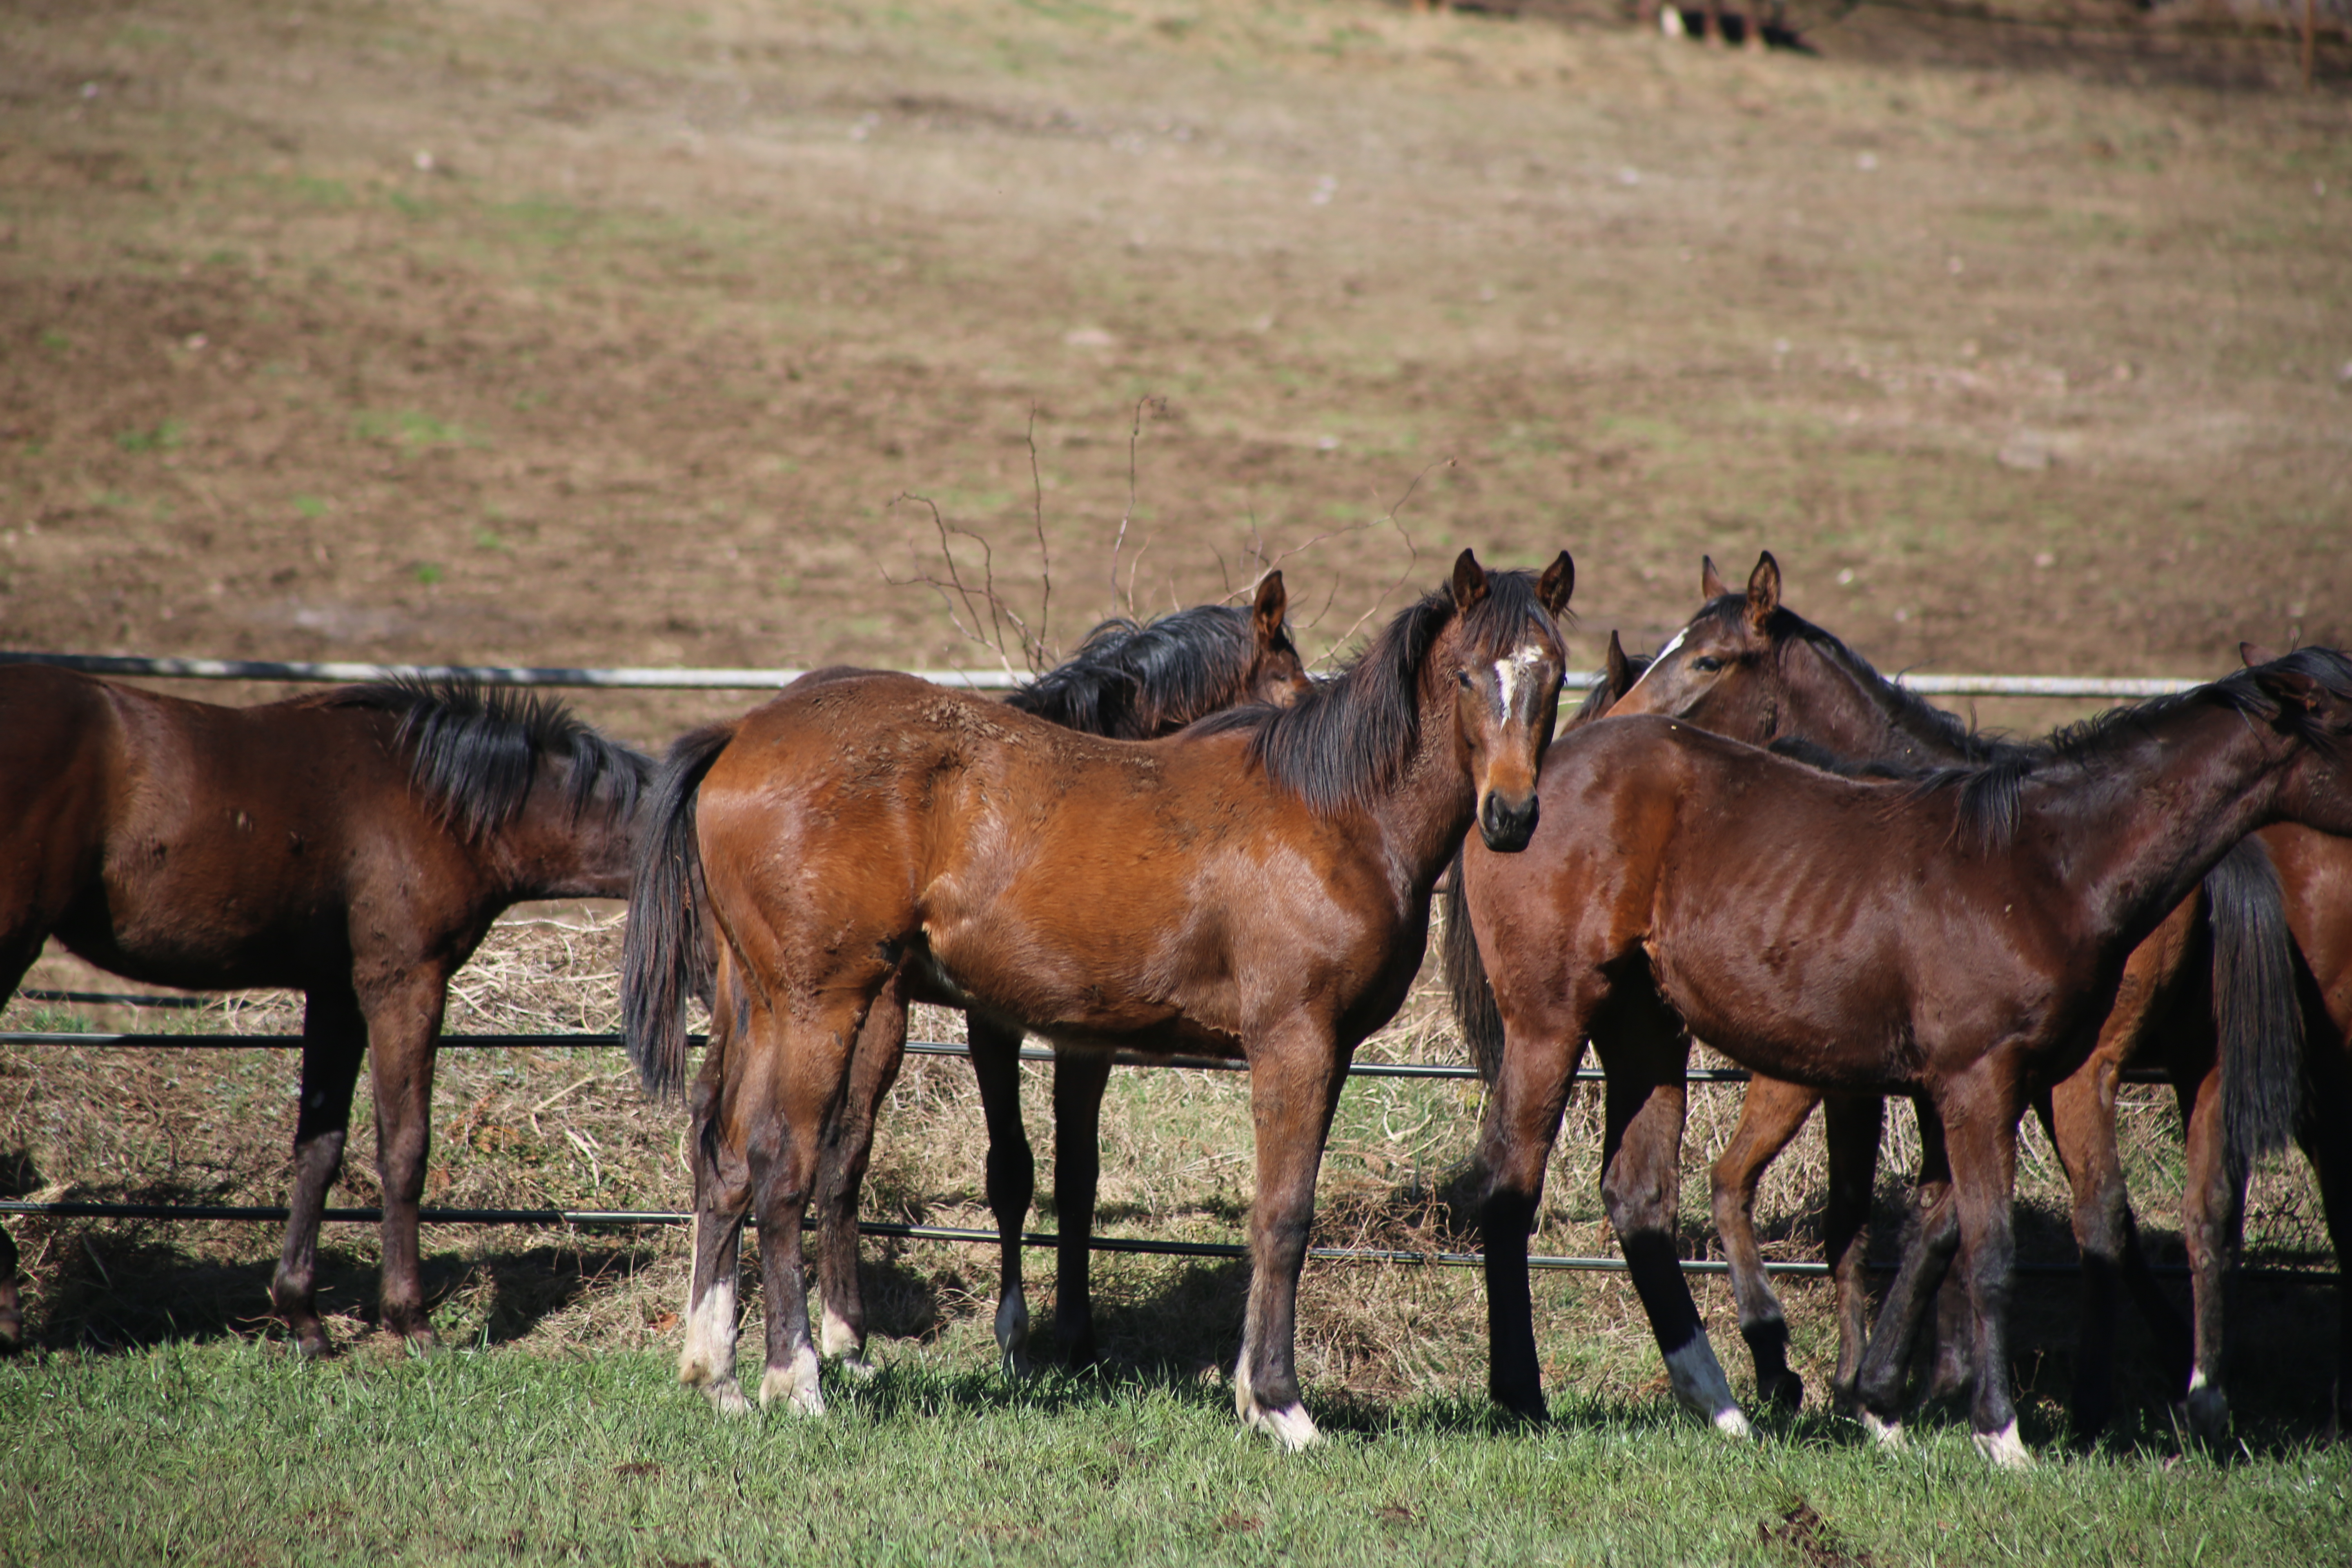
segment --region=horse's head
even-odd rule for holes
[[[2251,668],[2236,679],[2249,679],[2277,710],[2266,716],[2273,728],[2301,742],[2282,792],[2281,804],[2287,819],[2336,836],[2352,836],[2352,656],[2315,646],[2274,658],[2252,645],[2241,645],[2241,654]]]
[[[1773,556],[1763,552],[1742,595],[1727,591],[1710,559],[1703,559],[1702,588],[1706,603],[1608,711],[1611,716],[1647,713],[1685,719],[1700,727],[1759,745],[1773,738],[1775,717],[1784,705],[1776,689],[1782,679],[1779,653],[1786,628],[1780,622],[1795,620],[1780,608],[1780,574]]]
[[[1528,586],[1526,574],[1490,576],[1466,548],[1456,561],[1451,584],[1454,608],[1455,748],[1475,789],[1477,827],[1488,848],[1506,853],[1525,847],[1537,826],[1538,808],[1536,788],[1541,759],[1552,738],[1566,655],[1558,623],[1572,595],[1575,567],[1565,551]]]
[[[1244,700],[1286,707],[1312,687],[1312,681],[1286,626],[1286,594],[1281,571],[1269,571],[1258,585],[1251,615],[1252,658],[1244,684]]]

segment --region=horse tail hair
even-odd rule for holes
[[[649,827],[639,843],[629,900],[621,973],[621,1000],[625,1048],[649,1096],[662,1100],[677,1095],[683,1087],[688,1045],[686,1003],[690,993],[709,996],[716,962],[705,927],[707,900],[697,832],[697,797],[705,776],[737,732],[732,721],[692,731],[674,743],[653,782]]]
[[[1446,877],[1441,956],[1449,990],[1451,1009],[1481,1078],[1490,1084],[1496,1079],[1502,1065],[1505,1030],[1473,926],[1465,889],[1465,854],[1458,847]]]
[[[2299,1113],[2304,1078],[2303,1022],[2284,897],[2275,868],[2259,838],[2241,839],[2204,880],[2212,944],[2212,1001],[2221,1064],[2225,1140],[2231,1171],[2243,1174],[2261,1153],[2284,1145],[2293,1134]]]

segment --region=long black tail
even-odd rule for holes
[[[1505,1029],[1466,906],[1464,852],[1458,848],[1447,874],[1444,902],[1444,926],[1440,954],[1450,994],[1451,1009],[1481,1077],[1489,1083],[1495,1080],[1502,1066]]]
[[[621,973],[621,999],[625,1047],[648,1095],[658,1099],[676,1095],[683,1086],[688,1045],[686,1005],[688,994],[709,992],[712,960],[704,928],[706,896],[697,834],[697,796],[704,777],[736,733],[736,722],[729,721],[693,731],[675,742],[657,773],[649,806],[652,825],[640,842],[629,901]]]
[[[2262,841],[2248,837],[2219,862],[2204,880],[2212,939],[2212,997],[2221,1063],[2225,1135],[2231,1171],[2243,1173],[2259,1154],[2284,1144],[2292,1135],[2299,1114],[2304,1076],[2303,1023],[2294,969],[2292,941],[2277,873]]]

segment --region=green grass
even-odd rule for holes
[[[903,1351],[868,1384],[827,1378],[833,1411],[818,1421],[775,1413],[724,1422],[672,1380],[666,1359],[634,1352],[574,1361],[500,1351],[300,1365],[276,1349],[230,1343],[100,1357],[58,1356],[0,1368],[0,1554],[14,1562],[584,1561],[605,1563],[1043,1561],[1812,1562],[2307,1563],[2341,1560],[2352,1542],[2352,1450],[2317,1448],[2242,1467],[2134,1458],[2056,1460],[2021,1477],[1990,1471],[1957,1429],[1937,1430],[1904,1456],[1873,1451],[1843,1423],[1807,1419],[1751,1444],[1719,1440],[1660,1404],[1569,1405],[1538,1431],[1499,1427],[1479,1404],[1446,1399],[1326,1413],[1330,1442],[1291,1457],[1236,1427],[1223,1385],[1045,1378],[1017,1387],[989,1373],[946,1373]]]

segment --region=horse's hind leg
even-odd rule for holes
[[[1880,1095],[1842,1094],[1826,1096],[1823,1113],[1828,1158],[1828,1187],[1824,1230],[1824,1257],[1835,1284],[1839,1354],[1832,1385],[1833,1405],[1847,1412],[1854,1407],[1862,1359],[1868,1334],[1868,1298],[1865,1242],[1874,1194],[1877,1162],[1883,1139],[1885,1101]]]
[[[867,1013],[854,1047],[848,1090],[827,1126],[819,1170],[821,1348],[824,1356],[840,1359],[853,1373],[871,1374],[864,1355],[867,1328],[859,1278],[858,1206],[863,1180],[869,1164],[877,1114],[903,1063],[907,1012],[907,978],[903,972],[890,980]]]
[[[1727,1255],[1741,1331],[1755,1362],[1759,1398],[1793,1410],[1802,1405],[1803,1383],[1786,1364],[1788,1332],[1784,1311],[1766,1275],[1754,1228],[1753,1204],[1760,1174],[1794,1137],[1822,1097],[1817,1090],[1758,1075],[1750,1081],[1731,1142],[1711,1169],[1711,1206],[1717,1233]]]
[[[734,1377],[740,1234],[751,1197],[742,1150],[727,1147],[718,1117],[721,1097],[718,1074],[707,1058],[704,1074],[693,1089],[688,1145],[694,1191],[693,1254],[678,1374],[683,1384],[702,1388],[720,1412],[739,1415],[750,1409]],[[713,1016],[714,1053],[720,1042],[723,1019]]]
[[[2300,1142],[2315,1169],[2326,1218],[2340,1270],[2352,1261],[2352,1051],[2328,1041],[2325,1050],[2309,1053],[2311,1066]],[[2337,1360],[2327,1426],[2331,1436],[2352,1435],[2352,1286],[2339,1282]]]
[[[1528,1006],[1508,1019],[1505,1055],[1490,1092],[1482,1125],[1479,1161],[1486,1180],[1479,1221],[1489,1328],[1489,1393],[1494,1403],[1522,1417],[1542,1421],[1547,1414],[1533,1323],[1528,1254],[1552,1149],[1584,1046],[1587,1020],[1606,989],[1597,972],[1589,972],[1580,994],[1555,999],[1533,986]]]
[[[294,1179],[281,1258],[271,1282],[272,1305],[290,1330],[299,1353],[316,1357],[331,1349],[327,1334],[316,1313],[316,1257],[318,1232],[327,1193],[339,1175],[349,1128],[351,1103],[365,1045],[365,1027],[355,997],[347,990],[321,987],[308,994],[304,1023],[303,1057],[294,1148]]]
[[[987,1131],[985,1192],[1000,1238],[1000,1291],[994,1328],[1003,1369],[1008,1375],[1026,1376],[1031,1369],[1026,1345],[1030,1319],[1024,1293],[1021,1239],[1034,1193],[1034,1161],[1020,1112],[1020,1033],[973,1014],[968,1016],[967,1034]]]
[[[1675,1019],[1654,1002],[1623,1002],[1594,1037],[1607,1072],[1602,1187],[1604,1205],[1669,1373],[1676,1402],[1727,1435],[1747,1436],[1750,1425],[1731,1393],[1683,1273],[1677,1245],[1681,1140],[1686,1111],[1688,1040]]]
[[[16,1354],[22,1345],[22,1312],[18,1277],[19,1255],[16,1243],[5,1226],[0,1224],[0,1356]],[[13,941],[0,942],[0,1005],[5,1005],[40,949],[42,938],[36,936],[27,942],[19,931]]]
[[[1055,1197],[1058,1245],[1055,1333],[1066,1365],[1092,1365],[1097,1355],[1090,1298],[1091,1242],[1100,1164],[1099,1125],[1101,1105],[1113,1061],[1108,1053],[1057,1052],[1054,1092],[1055,1121]]]

